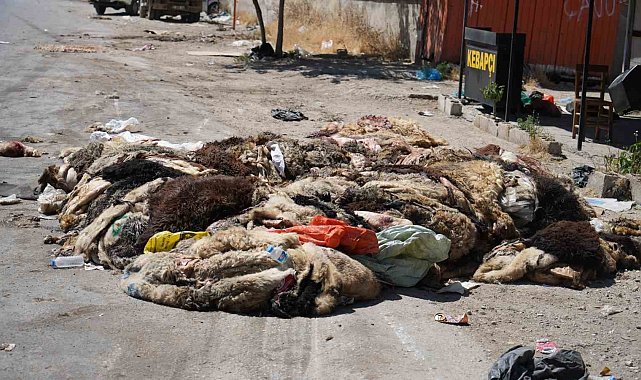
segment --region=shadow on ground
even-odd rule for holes
[[[389,63],[374,59],[368,58],[353,58],[341,59],[331,55],[326,56],[317,56],[309,58],[274,60],[265,60],[253,62],[249,64],[248,68],[261,74],[265,74],[275,72],[298,72],[305,77],[333,76],[332,82],[339,84],[342,80],[357,79],[382,79],[394,81],[413,79],[415,78],[415,68],[412,66],[396,62]]]

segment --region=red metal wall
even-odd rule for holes
[[[526,33],[525,63],[548,65],[573,68],[576,64],[582,61],[588,14],[588,0],[521,0],[518,33]],[[423,57],[441,61],[459,62],[464,0],[424,0],[423,6],[424,18],[427,22]],[[611,65],[613,61],[621,7],[628,0],[595,0],[595,12],[591,53],[591,63]],[[490,28],[495,32],[511,32],[514,8],[514,0],[470,0],[468,26]]]

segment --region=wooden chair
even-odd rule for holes
[[[588,73],[590,77],[596,76],[599,80],[599,97],[589,96],[586,97],[586,118],[585,127],[595,127],[595,140],[599,140],[600,130],[606,130],[609,140],[612,140],[612,134],[613,116],[614,110],[612,102],[605,100],[605,94],[608,84],[608,76],[609,68],[605,65],[589,65],[588,69]],[[574,139],[579,129],[579,124],[581,105],[581,86],[583,70],[583,64],[576,65],[575,86],[575,95],[573,113],[572,138]]]

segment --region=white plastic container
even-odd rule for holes
[[[271,245],[269,245],[266,250],[266,251],[270,256],[271,258],[281,264],[287,261],[288,257],[288,255],[286,251],[279,247],[275,247]]]
[[[61,256],[51,260],[50,264],[51,264],[52,268],[57,269],[63,268],[82,267],[84,266],[84,257],[80,255],[75,256]]]

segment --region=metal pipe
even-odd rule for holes
[[[237,8],[237,0],[234,0],[233,7],[233,15],[232,28],[234,31],[236,26]]]
[[[636,0],[629,0],[628,4],[627,17],[626,33],[624,46],[623,61],[623,66],[622,71],[626,71],[630,68],[631,52],[632,35],[634,27],[635,19],[636,4]]]
[[[468,13],[468,0],[464,0],[464,12],[463,21],[462,36],[460,52],[460,62],[459,75],[458,98],[461,99],[462,97],[463,75],[464,69],[466,65],[465,58],[465,35],[467,25]]]
[[[589,74],[590,54],[592,30],[592,26],[594,11],[594,0],[590,0],[589,4],[588,25],[587,23],[584,57],[582,76],[581,104],[580,113],[579,129],[577,145],[577,150],[581,151],[583,141],[585,136],[585,132],[587,97],[587,78]]]
[[[512,90],[513,74],[514,52],[515,37],[517,32],[518,21],[519,11],[519,0],[515,0],[515,4],[513,25],[511,37],[510,55],[508,76],[508,80],[506,93],[505,110],[505,115],[504,120],[509,122],[510,102],[511,94]]]

